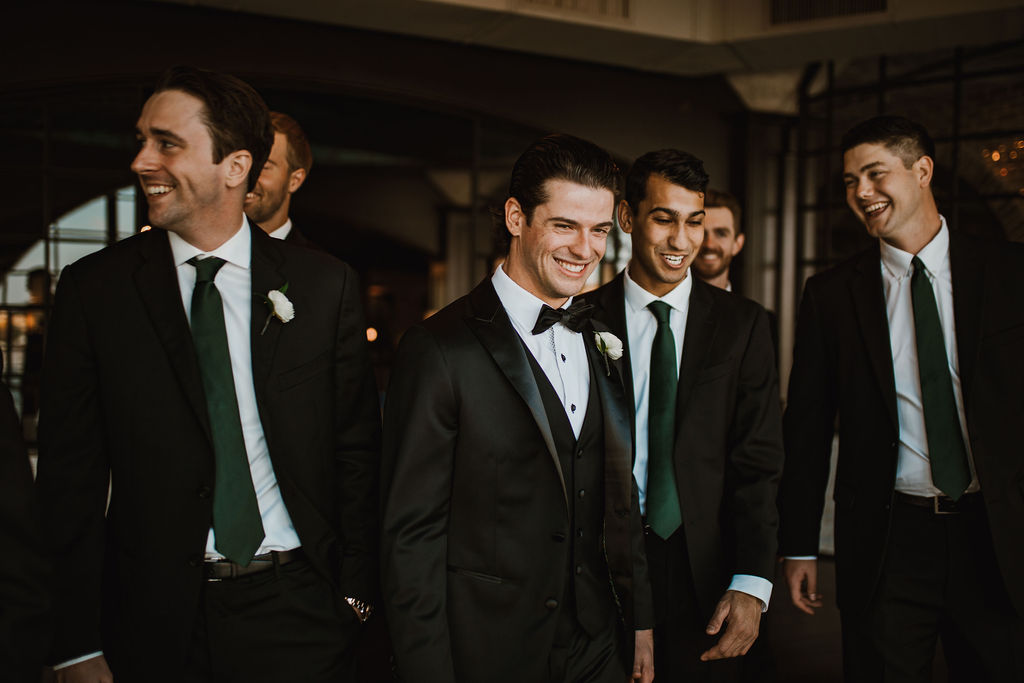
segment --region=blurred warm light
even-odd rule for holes
[[[1016,147],[1019,149],[1024,149],[1024,139],[1022,139],[1016,141]]]
[[[991,154],[991,158],[993,162],[997,162],[1000,160],[1001,156],[999,152],[994,150]]]
[[[366,331],[366,335],[367,341],[372,343],[377,340],[378,336],[378,331],[373,327],[368,327]]]
[[[1008,174],[1008,169],[1006,168],[1002,168],[999,172],[1002,177],[1006,177]]]
[[[1018,154],[1016,150],[1010,152],[1010,158],[1012,159],[1016,159],[1018,158]]]
[[[145,232],[150,230],[153,228],[149,225],[144,225],[140,230],[140,232]]]

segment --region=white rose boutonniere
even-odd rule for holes
[[[610,376],[610,367],[608,363],[609,359],[613,361],[620,359],[623,354],[623,345],[621,340],[611,332],[595,332],[595,340],[598,350],[605,356],[606,371]]]
[[[272,318],[276,317],[283,323],[287,323],[295,318],[295,311],[292,303],[285,294],[288,288],[287,281],[282,287],[277,290],[272,290],[263,297],[265,301],[271,310],[261,331],[261,335],[265,332]]]

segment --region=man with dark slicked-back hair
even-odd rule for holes
[[[54,554],[56,633],[52,655],[58,682],[353,681],[353,648],[362,622],[370,616],[377,590],[379,412],[375,384],[366,353],[360,289],[352,269],[327,255],[272,239],[242,213],[245,195],[255,184],[274,140],[266,106],[254,89],[233,76],[179,66],[166,72],[136,123],[139,150],[131,166],[138,177],[153,227],[64,268],[57,289],[44,366],[38,485],[47,544]]]
[[[574,299],[601,260],[612,221],[619,172],[608,153],[585,140],[555,134],[536,142],[516,161],[503,214],[511,242],[504,263],[470,293],[404,334],[386,401],[383,461],[383,584],[398,676],[408,683],[620,683],[632,677],[645,683],[652,681],[651,607],[635,488],[630,471],[630,430],[616,355],[598,345],[601,328]]]
[[[816,564],[821,517],[837,416],[839,452],[835,483],[836,595],[842,621],[845,680],[854,682],[930,680],[939,637],[952,681],[1024,681],[1024,457],[1022,453],[1024,362],[1024,248],[1020,244],[982,242],[950,228],[932,196],[935,147],[923,125],[899,116],[881,116],[856,124],[842,139],[847,204],[877,243],[865,252],[807,280],[801,305],[785,417],[786,467],[780,491],[780,544],[791,601],[810,615],[821,605]]]
[[[625,271],[587,298],[598,306],[596,313],[625,343],[626,393],[633,413],[636,456],[633,470],[645,519],[646,548],[655,608],[655,666],[658,681],[739,681],[741,660],[758,636],[761,616],[771,597],[777,524],[775,494],[782,463],[780,414],[774,356],[766,312],[757,304],[689,276],[704,238],[704,194],[709,180],[701,161],[689,153],[669,148],[640,156],[627,174],[626,197],[617,208],[620,227],[631,236],[632,257]]]

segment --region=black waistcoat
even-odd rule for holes
[[[568,494],[570,531],[566,586],[562,604],[575,611],[577,619],[589,636],[593,637],[609,628],[616,618],[610,577],[603,546],[604,510],[604,427],[601,405],[592,368],[587,412],[579,437],[575,437],[564,407],[546,375],[531,353],[526,351],[545,407]]]

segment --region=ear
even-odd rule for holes
[[[619,225],[623,232],[630,234],[633,228],[632,224],[633,218],[631,209],[627,201],[623,199],[619,202],[617,215]]]
[[[737,255],[742,249],[744,245],[745,241],[745,233],[741,233],[735,237],[732,253],[733,256]]]
[[[241,185],[247,187],[249,172],[252,166],[252,155],[246,150],[237,150],[226,156],[222,163],[225,169],[225,184],[230,188],[235,188]]]
[[[514,237],[520,236],[524,228],[527,224],[526,218],[521,206],[517,199],[513,197],[509,197],[505,204],[505,221],[506,227],[510,234]]]
[[[929,186],[931,182],[934,170],[934,162],[930,156],[921,156],[914,164],[912,168],[918,180],[919,186],[923,188]]]
[[[288,192],[293,193],[299,189],[306,178],[306,169],[298,168],[291,172],[288,184]]]

